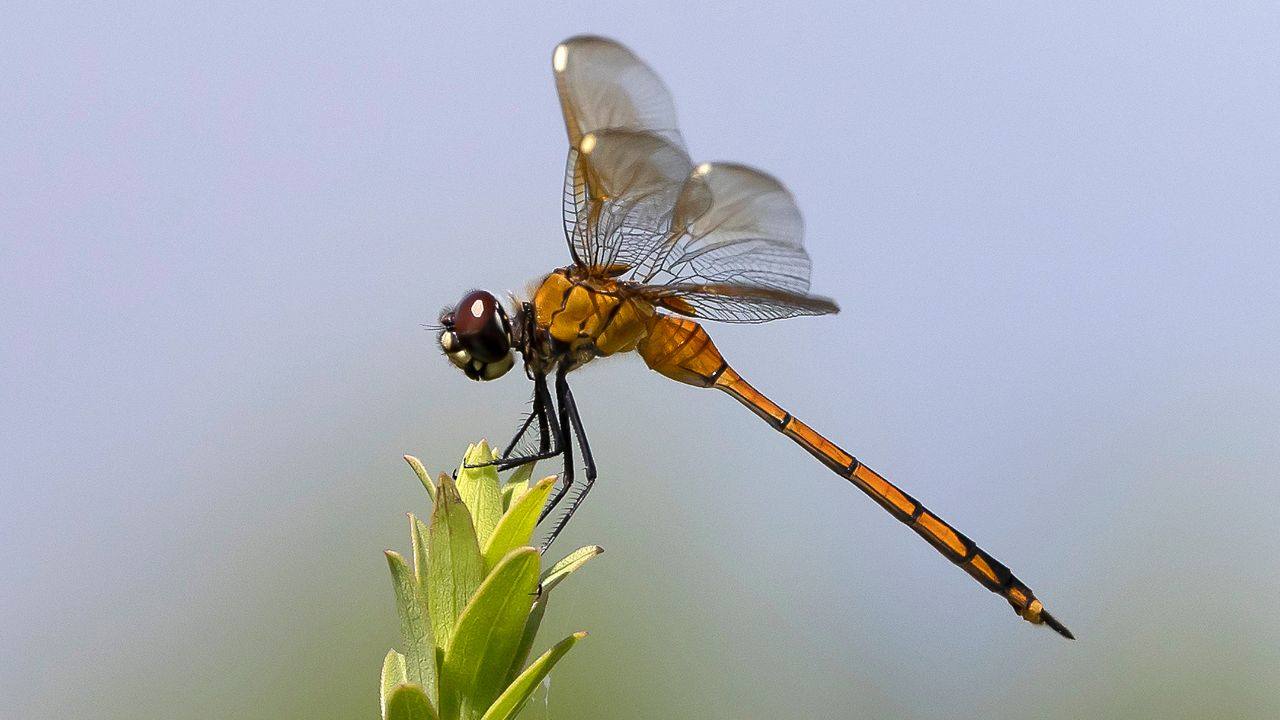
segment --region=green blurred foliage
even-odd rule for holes
[[[525,668],[525,663],[536,638],[552,588],[601,550],[597,547],[581,548],[540,574],[541,552],[529,546],[543,505],[556,479],[550,476],[530,487],[531,463],[514,472],[506,484],[500,480],[491,448],[484,441],[468,447],[455,478],[443,473],[434,486],[420,461],[410,455],[405,457],[434,502],[428,526],[409,514],[413,567],[396,551],[386,550],[401,624],[402,654],[392,650],[385,656],[380,680],[383,720],[511,720],[522,710],[552,668],[585,633],[574,632]]]

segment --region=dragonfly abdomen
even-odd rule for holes
[[[725,361],[704,329],[692,320],[658,315],[650,324],[649,334],[637,348],[650,367],[673,379],[700,387],[713,387],[729,394],[767,423],[799,445],[830,469],[856,486],[989,590],[1005,598],[1019,615],[1033,624],[1046,624],[1063,636],[1072,638],[1070,631],[1047,612],[1031,590],[1005,566],[911,496],[779,406],[748,383]]]

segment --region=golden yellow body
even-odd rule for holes
[[[593,358],[635,351],[651,369],[675,381],[726,393],[864,493],[988,589],[1006,599],[1022,618],[1072,636],[1010,570],[911,496],[751,386],[724,360],[701,323],[707,320],[748,323],[838,312],[833,300],[809,294],[810,259],[803,247],[803,223],[793,197],[779,181],[764,173],[734,163],[692,163],[678,133],[673,104],[660,79],[626,48],[604,38],[579,36],[556,47],[552,63],[570,149],[564,184],[563,220],[573,264],[544,276],[532,290],[531,302],[520,305],[518,334],[507,333],[524,358],[526,374],[536,383],[535,401],[543,429],[542,454],[548,454],[547,412],[554,409],[545,382],[554,372],[561,424],[558,437],[565,460],[566,486],[574,468],[571,450],[574,433],[588,465],[588,485],[596,475],[565,375]],[[465,354],[470,375],[482,380],[505,369],[479,365]],[[553,539],[577,505],[580,493],[550,535]]]
[[[1049,621],[1059,632],[1070,637],[1069,632],[1049,616],[1031,590],[997,560],[905,492],[767,398],[745,381],[724,359],[703,327],[693,319],[665,314],[651,300],[637,296],[631,288],[602,272],[593,275],[564,267],[543,278],[534,295],[537,325],[574,350],[590,346],[595,355],[604,356],[636,350],[650,368],[681,383],[718,389],[729,394],[841,476],[863,491],[988,589],[1004,597],[1023,618],[1037,624]]]
[[[624,294],[617,281],[609,278],[577,277],[567,268],[550,273],[538,286],[534,298],[537,325],[547,330],[553,338],[576,348],[585,343],[594,344],[596,354],[603,356],[635,350],[638,344],[648,333],[649,324],[657,314],[653,305],[646,300]]]

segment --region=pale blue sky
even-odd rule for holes
[[[608,547],[551,609],[551,631],[593,631],[552,682],[551,717],[1143,717],[1278,715],[1279,590],[1280,252],[1280,10],[1272,3],[1169,7],[1163,3],[825,3],[806,6],[590,3],[539,6],[388,4],[245,6],[11,7],[0,32],[0,421],[0,717],[375,717],[377,667],[396,629],[381,548],[404,545],[402,512],[424,503],[399,454],[411,450],[443,470],[470,440],[510,433],[528,391],[519,374],[480,386],[440,359],[423,324],[473,286],[512,291],[568,259],[558,223],[565,144],[548,65],[556,41],[584,31],[615,36],[648,60],[670,85],[694,160],[747,161],[784,179],[804,210],[816,291],[838,299],[841,315],[714,331],[723,352],[763,391],[902,485],[1010,565],[1081,638],[1073,644],[1028,626],[880,510],[724,397],[667,382],[633,359],[584,369],[575,386],[603,478],[562,544]]]

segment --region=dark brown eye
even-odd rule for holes
[[[504,312],[496,298],[486,291],[478,290],[466,294],[453,312],[453,328],[461,344],[474,359],[486,363],[496,362],[506,357],[510,351],[509,330]]]

